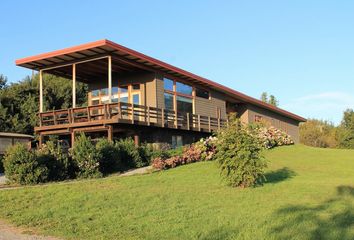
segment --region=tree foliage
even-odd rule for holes
[[[13,132],[32,134],[38,120],[37,115],[39,107],[39,76],[37,74],[32,77],[28,76],[19,82],[8,85],[7,82],[7,78],[0,74],[0,131]],[[44,74],[43,81],[44,109],[46,110],[61,109],[70,107],[72,103],[72,83],[70,80],[54,76],[55,75]],[[80,83],[78,83],[76,91],[77,97],[77,101],[79,105],[85,105],[87,98],[87,85]]]
[[[300,133],[300,142],[306,145],[315,147],[330,148],[334,148],[338,147],[337,128],[331,123],[327,121],[318,120],[314,119],[310,119],[306,122],[301,124],[299,129]]]
[[[268,94],[267,92],[263,92],[261,95],[261,99],[260,97],[261,101],[262,101],[266,103],[270,104],[274,106],[278,106],[279,105],[279,101],[277,99],[274,95],[270,95],[268,98]]]
[[[343,115],[343,119],[338,129],[338,137],[340,141],[339,146],[343,148],[354,148],[354,113],[353,109],[347,109],[344,113]]]
[[[239,119],[238,120],[234,114],[230,118],[228,127],[220,131],[217,135],[218,142],[216,146],[217,151],[214,158],[218,163],[220,168],[221,174],[229,185],[235,187],[248,187],[253,186],[264,180],[264,170],[267,165],[265,160],[262,155],[263,145],[258,137],[258,133],[248,125],[243,125]]]

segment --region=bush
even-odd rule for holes
[[[101,156],[99,169],[101,173],[106,174],[124,170],[123,169],[123,168],[121,156],[119,149],[113,142],[106,139],[101,139],[96,143],[96,148],[100,155]]]
[[[6,153],[4,158],[4,162],[5,174],[9,181],[13,183],[24,184],[33,184],[47,182],[49,179],[49,170],[46,165],[43,158],[38,158],[35,152],[28,150],[27,147],[21,144],[16,144],[13,146],[9,147]]]
[[[266,167],[266,163],[261,153],[263,148],[262,144],[255,131],[248,126],[242,125],[239,119],[237,119],[235,115],[230,115],[229,126],[219,131],[217,135],[218,141],[216,148],[217,151],[214,158],[217,161],[220,168],[221,174],[228,184],[229,185],[234,187],[238,186],[243,188],[253,186],[263,181],[264,179],[264,168]]]
[[[266,149],[270,149],[275,147],[277,146],[290,145],[294,144],[294,142],[289,135],[285,132],[272,126],[269,127],[260,125],[256,125],[255,129],[258,133],[258,137],[259,137],[263,145]],[[253,128],[253,125],[249,127]]]
[[[63,150],[57,141],[48,141],[42,145],[40,149],[36,151],[37,158],[42,159],[39,161],[44,162],[49,171],[49,180],[54,181],[63,180],[74,177],[74,172],[72,162],[69,158],[67,154],[63,152]]]
[[[310,119],[306,122],[300,124],[299,133],[300,131],[300,142],[306,145],[315,147],[330,148],[334,148],[338,146],[339,144],[336,136],[337,134],[337,129],[333,124],[326,121],[323,121],[314,119]]]
[[[153,149],[148,146],[149,145],[144,145],[137,147],[134,142],[131,138],[126,138],[128,139],[121,139],[115,143],[115,147],[116,146],[120,156],[120,158],[122,162],[126,169],[131,168],[143,167],[149,165]]]
[[[100,177],[103,175],[100,171],[100,161],[101,157],[100,153],[96,150],[94,145],[92,143],[90,138],[81,133],[75,140],[74,146],[71,150],[71,155],[74,162],[77,168],[77,176],[81,178],[89,178]]]

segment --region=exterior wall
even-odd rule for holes
[[[226,113],[226,103],[225,99],[223,95],[219,93],[214,91],[210,91],[211,96],[210,99],[201,98],[199,97],[195,97],[195,114],[197,114],[205,116],[218,117],[218,109],[220,109],[220,115],[222,119],[226,119],[227,114]]]
[[[26,138],[6,137],[0,137],[0,153],[1,155],[5,153],[7,148],[17,143],[20,143],[26,145],[29,149],[31,146],[31,140]]]
[[[251,122],[255,122],[255,119],[256,115],[261,116],[263,120],[267,121],[268,122],[273,126],[284,131],[290,135],[295,142],[296,143],[300,142],[299,141],[299,122],[295,120],[286,117],[265,109],[257,107],[253,105],[247,105],[248,111],[248,122],[253,123]]]
[[[159,75],[157,75],[156,80],[156,86],[157,102],[157,107],[159,108],[163,108],[165,107],[164,102],[164,87],[163,76]]]

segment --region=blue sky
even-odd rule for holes
[[[185,1],[145,1],[141,0],[119,1],[38,1],[27,1],[1,0],[0,7],[2,15],[0,23],[0,72],[8,77],[11,82],[19,81],[32,72],[14,65],[15,59],[106,38],[118,43],[238,90],[258,99],[263,90],[275,95],[280,101],[281,107],[305,117],[320,118],[339,123],[344,109],[354,107],[354,1],[347,0],[337,1],[289,1],[282,0],[276,1],[209,1],[205,0]]]

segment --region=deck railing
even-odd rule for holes
[[[39,114],[40,123],[40,127],[64,125],[73,125],[77,123],[108,123],[117,122],[143,125],[165,127],[179,129],[198,131],[211,132],[221,128],[227,124],[227,120],[223,119],[182,112],[178,112],[159,108],[145,106],[120,102],[121,103],[115,103],[98,105],[85,107],[81,107],[62,110],[56,110]]]

